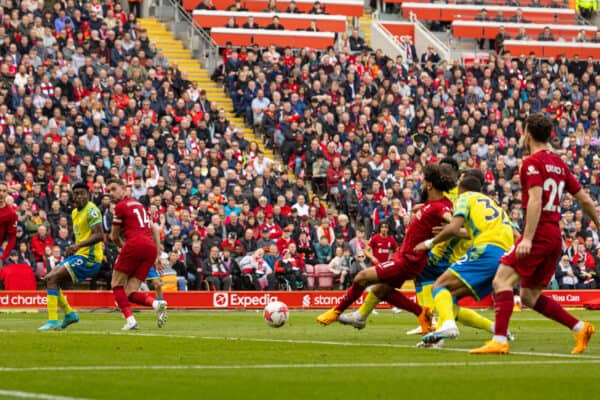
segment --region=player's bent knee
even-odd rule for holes
[[[371,287],[371,291],[377,298],[382,299],[386,297],[390,290],[390,286],[383,284],[376,284]]]
[[[369,270],[372,268],[365,270],[359,272],[355,277],[353,282],[358,284],[362,286],[367,286],[377,281],[376,277],[376,273],[374,269],[371,271]]]
[[[523,304],[530,308],[534,307],[541,293],[541,290],[534,290],[523,288],[522,288],[520,292],[520,294],[521,300]]]

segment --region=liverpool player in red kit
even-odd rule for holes
[[[108,183],[108,192],[112,201],[116,203],[111,233],[111,240],[121,249],[113,269],[112,286],[116,301],[126,320],[123,330],[137,329],[138,325],[131,311],[130,301],[136,304],[144,305],[154,308],[157,312],[157,323],[159,327],[163,327],[167,320],[166,302],[156,300],[146,293],[138,292],[141,283],[145,281],[150,269],[153,264],[160,268],[159,258],[160,252],[160,229],[151,222],[145,209],[142,204],[127,195],[127,189],[121,179],[110,179]],[[124,241],[120,239],[122,232]]]
[[[500,259],[501,263],[493,282],[495,297],[496,316],[494,337],[479,349],[470,350],[470,354],[509,354],[509,346],[507,342],[507,331],[513,308],[513,288],[520,280],[522,302],[543,315],[567,327],[573,332],[576,342],[572,354],[583,353],[595,329],[592,324],[579,320],[569,313],[551,298],[540,294],[552,279],[562,250],[562,240],[559,226],[561,198],[565,190],[577,199],[583,211],[594,223],[600,231],[600,223],[593,202],[571,173],[568,166],[555,154],[549,149],[548,142],[553,128],[551,120],[542,114],[535,114],[528,117],[525,133],[521,139],[521,145],[531,154],[523,162],[521,169],[521,184],[526,215],[524,232],[513,248]]]
[[[376,233],[370,240],[367,248],[364,249],[364,253],[370,259],[373,264],[378,264],[389,260],[398,245],[395,239],[391,236],[389,236],[389,224],[386,222],[382,222],[379,227],[379,233]]]
[[[406,280],[412,280],[422,272],[427,258],[427,251],[414,252],[414,247],[422,241],[430,239],[433,235],[433,228],[451,220],[451,213],[452,203],[443,194],[456,185],[456,175],[454,170],[447,165],[429,164],[424,167],[424,176],[422,184],[423,191],[426,200],[422,207],[414,216],[406,232],[405,238],[400,249],[393,254],[392,259],[362,271],[357,274],[352,284],[339,304],[334,308],[317,317],[317,321],[324,325],[328,325],[338,320],[340,314],[360,297],[367,286],[380,283],[378,297],[397,307],[411,312],[417,316],[424,332],[429,330],[431,322],[430,310],[420,306],[393,288],[400,288]]]
[[[13,208],[6,204],[6,197],[8,194],[8,185],[4,182],[0,182],[0,246],[1,258],[0,268],[8,257],[16,244],[16,232],[18,217]]]

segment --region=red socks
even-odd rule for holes
[[[122,286],[113,287],[113,292],[118,306],[126,319],[132,315],[130,304],[127,296]]]
[[[364,290],[364,287],[355,282],[354,281],[348,289],[346,293],[339,304],[334,308],[341,313],[345,310],[359,298]]]
[[[542,295],[538,299],[533,308],[535,310],[548,318],[553,320],[569,328],[569,329],[573,329],[579,320],[569,313],[561,306],[557,302],[550,298]]]
[[[400,292],[394,289],[393,288],[386,296],[383,300],[396,307],[410,312],[418,316],[422,313],[422,307],[405,296]]]
[[[129,300],[133,303],[147,306],[152,307],[153,302],[154,298],[148,294],[140,292],[135,292],[129,295]]]
[[[495,330],[494,334],[498,336],[507,336],[509,322],[513,311],[514,303],[514,299],[513,290],[507,291],[497,292],[494,299],[495,303]]]

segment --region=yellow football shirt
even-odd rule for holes
[[[460,195],[454,208],[454,216],[461,216],[466,220],[464,225],[473,241],[473,246],[494,245],[506,250],[510,249],[514,244],[513,226],[510,220],[502,208],[497,205],[495,201],[482,193],[474,192],[465,192]]]
[[[97,225],[102,223],[102,214],[96,205],[92,202],[88,202],[82,209],[73,208],[72,215],[73,229],[75,237],[75,243],[79,243],[88,239],[92,234],[92,228]],[[103,242],[99,242],[94,245],[80,248],[76,254],[87,258],[90,263],[101,263],[103,259]]]

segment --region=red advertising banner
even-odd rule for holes
[[[281,301],[287,304],[290,308],[301,309],[324,309],[332,307],[339,303],[345,292],[340,291],[305,291],[289,292],[281,291],[259,292],[254,291],[218,292],[195,291],[197,292],[181,292],[165,293],[165,298],[169,303],[169,307],[183,309],[260,309],[270,302],[275,301]],[[0,309],[41,309],[46,307],[46,294],[42,291],[0,291]],[[112,291],[66,291],[65,294],[73,307],[81,309],[110,308],[116,307]],[[544,293],[564,306],[579,307],[600,303],[600,290],[576,290],[574,291],[548,291]],[[463,306],[477,308],[490,308],[493,300],[489,297],[477,302],[472,299],[464,299],[459,303]],[[404,291],[413,301],[416,297],[414,291]],[[360,305],[366,294],[357,301],[355,305]],[[388,304],[380,304],[381,308],[389,308]]]

